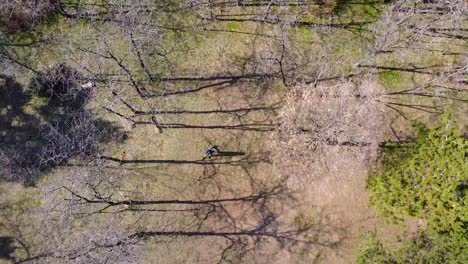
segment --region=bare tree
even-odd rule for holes
[[[31,166],[33,165],[31,161],[22,151],[11,148],[0,148],[0,165],[2,168],[0,171],[0,179],[4,181],[16,181],[20,182],[23,181],[28,182],[36,177],[39,172],[35,166]]]
[[[219,22],[252,22],[264,24],[292,24],[298,26],[310,26],[316,24],[304,21],[311,16],[332,11],[337,5],[336,1],[296,0],[266,0],[258,1],[244,0],[214,1],[203,1],[191,0],[187,3],[191,8],[197,11],[200,19],[203,20]]]
[[[467,37],[463,23],[467,11],[465,2],[456,0],[445,3],[414,0],[416,1],[397,1],[383,13],[382,17],[376,24],[372,31],[375,38],[375,44],[372,48],[368,58],[360,62],[357,66],[375,73],[387,73],[392,72],[400,75],[411,76],[412,80],[405,83],[386,94],[386,105],[400,115],[404,116],[406,111],[419,111],[431,114],[440,113],[449,105],[458,102],[466,102],[466,92],[464,76],[466,74],[467,66],[466,54],[463,47]]]
[[[349,149],[357,156],[355,162],[364,162],[375,157],[379,145],[382,139],[384,118],[382,105],[379,100],[380,87],[372,82],[354,83],[343,81],[328,86],[322,86],[304,85],[291,88],[287,95],[285,104],[278,118],[279,127],[272,136],[272,148],[275,149],[274,162],[279,168],[283,177],[292,179],[295,184],[314,180],[314,178],[323,176],[327,170],[332,170],[336,159],[340,157],[339,153]],[[340,160],[340,164],[345,164],[345,160]]]
[[[49,15],[53,12],[58,1],[54,0],[40,0],[36,1],[24,0],[14,0],[10,1],[3,1],[0,5],[0,30],[6,32],[15,32],[24,30],[28,29],[41,22]]]
[[[24,174],[59,167],[55,172],[64,177],[54,177],[41,195],[45,205],[31,212],[32,225],[15,229],[29,234],[30,241],[22,246],[27,252],[19,261],[69,263],[110,262],[135,263],[148,244],[168,243],[180,239],[214,238],[221,249],[211,248],[221,261],[244,260],[245,255],[262,249],[266,243],[274,242],[275,250],[288,249],[298,244],[334,247],[338,242],[320,240],[307,235],[313,225],[294,227],[283,224],[276,206],[279,201],[293,204],[294,200],[287,189],[282,186],[255,189],[252,193],[234,194],[221,190],[209,197],[199,196],[190,197],[149,195],[132,186],[124,171],[139,163],[195,164],[215,169],[225,165],[242,167],[256,161],[249,157],[227,161],[123,159],[102,151],[102,143],[110,137],[105,125],[96,120],[95,111],[106,110],[110,118],[128,123],[129,130],[139,125],[152,126],[161,134],[170,129],[219,129],[272,132],[271,138],[272,159],[283,177],[296,186],[334,172],[335,167],[366,163],[374,159],[383,143],[384,105],[391,109],[408,108],[433,111],[435,106],[422,106],[400,101],[399,96],[423,97],[456,100],[465,89],[466,58],[462,58],[465,36],[462,1],[453,1],[448,7],[423,1],[395,1],[371,29],[375,35],[372,50],[349,64],[333,54],[341,46],[326,42],[326,35],[362,27],[371,21],[338,22],[326,14],[335,10],[335,1],[281,0],[255,1],[246,0],[126,1],[112,0],[97,4],[80,1],[52,1],[54,10],[70,21],[86,21],[88,35],[79,35],[80,40],[63,38],[63,47],[76,70],[63,63],[40,71],[32,67],[18,56],[16,49],[21,43],[12,42],[6,34],[1,35],[0,56],[36,74],[32,84],[38,94],[49,99],[43,110],[55,110],[44,116],[38,129],[39,139],[32,159],[10,146],[0,148],[1,179],[16,180]],[[286,93],[283,107],[276,121],[243,118],[251,111],[272,111],[273,107],[262,105],[228,108],[221,104],[215,109],[186,109],[182,103],[189,96],[213,90],[222,91],[241,84],[262,87],[261,93],[279,83]],[[187,45],[207,32],[218,32],[256,36],[244,62],[225,69],[210,69],[200,57],[200,67],[184,68],[180,66],[190,51]],[[412,73],[422,76],[425,84],[385,93],[372,76],[386,71]],[[410,56],[422,50],[426,54],[434,52],[453,59],[451,64],[436,65],[414,64]],[[213,114],[231,115],[238,123],[198,124],[187,122],[186,115],[208,115]],[[293,31],[298,28],[314,30],[314,47],[308,53],[295,42]],[[271,28],[267,33],[226,28],[225,23],[251,23],[258,29],[266,25]],[[33,13],[28,7],[21,10],[16,7],[26,1],[13,1],[5,10],[18,17]],[[23,24],[12,18],[14,30],[31,27],[33,22]],[[37,22],[53,10],[45,7],[37,12]],[[311,22],[311,16],[321,18]]]

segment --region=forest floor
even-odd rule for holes
[[[344,148],[334,149],[339,155],[317,171],[323,172],[318,178],[303,180],[299,174],[289,176],[300,180],[284,181],[272,160],[272,151],[282,152],[271,148],[270,140],[277,123],[277,115],[282,106],[287,87],[279,80],[247,78],[224,86],[217,86],[186,94],[168,95],[153,102],[162,113],[155,115],[159,123],[181,124],[186,127],[173,128],[161,126],[161,131],[151,124],[132,126],[124,120],[99,109],[99,115],[102,119],[120,124],[129,137],[124,142],[107,146],[105,155],[126,161],[125,163],[109,162],[107,169],[111,172],[120,174],[126,179],[125,186],[128,194],[135,198],[154,199],[206,200],[219,198],[248,196],[262,191],[279,190],[281,198],[274,199],[269,205],[278,228],[310,227],[307,236],[312,242],[305,247],[295,247],[279,251],[275,240],[251,254],[244,256],[243,263],[355,263],[360,239],[369,232],[377,231],[392,244],[411,234],[415,220],[408,221],[408,227],[386,223],[369,204],[369,194],[367,188],[367,177],[374,164],[360,162],[354,151]],[[175,59],[178,76],[206,76],[241,75],[255,71],[255,56],[270,54],[269,47],[276,45],[282,29],[268,26],[245,23],[226,23],[223,29],[260,33],[248,35],[202,32],[197,36],[187,41],[189,49]],[[346,29],[329,34],[321,38],[310,29],[301,28],[293,31],[293,46],[302,52],[293,56],[304,57],[305,65],[313,65],[323,46],[333,44],[331,58],[339,63],[337,72],[353,71],[355,64],[365,56],[365,37]],[[151,243],[143,259],[147,263],[215,263],[219,261],[219,252],[226,246],[224,238],[198,237],[185,238],[172,238],[166,243]],[[418,115],[415,110],[412,121],[389,115],[390,124],[402,137],[413,135],[411,124],[414,120],[431,122],[436,119],[429,115]],[[254,226],[257,215],[248,205],[234,203],[230,205],[231,218],[240,219],[238,228]],[[403,86],[413,81],[412,76],[395,76],[391,75],[377,75],[373,81],[390,91],[393,86]],[[22,193],[27,196],[35,195],[18,184],[2,183],[1,199],[6,201],[10,193]],[[161,223],[153,218],[134,214],[126,220],[151,229],[160,227]],[[52,64],[63,60],[66,49],[59,48],[49,51],[57,56],[50,56],[46,64]],[[54,181],[61,181],[53,172],[41,179],[34,189],[38,190]],[[208,159],[204,158],[205,150],[215,144],[221,152]],[[65,33],[75,39],[79,37],[75,24]],[[385,128],[386,138],[394,139],[390,126]],[[374,19],[378,13],[369,7],[369,18]],[[11,198],[13,203],[20,203],[22,198]],[[180,218],[171,220],[182,223],[188,219]],[[361,14],[357,14],[357,21],[365,17]],[[107,98],[96,98],[101,104]]]
[[[163,129],[161,134],[153,125],[142,126],[132,130],[128,140],[112,152],[114,156],[124,155],[124,160],[147,161],[143,164],[130,164],[116,165],[116,170],[127,174],[134,189],[138,189],[142,197],[148,198],[169,199],[176,197],[183,199],[212,199],[218,197],[237,197],[252,194],[260,190],[282,185],[283,191],[292,193],[294,199],[283,200],[279,199],[274,202],[278,225],[293,227],[303,224],[307,224],[313,227],[308,235],[315,243],[305,249],[300,249],[296,252],[287,251],[279,252],[267,246],[247,259],[249,263],[317,263],[348,263],[356,257],[359,239],[366,233],[377,229],[388,232],[392,240],[403,234],[404,230],[388,224],[378,218],[374,209],[369,207],[366,184],[369,167],[356,160],[355,151],[348,151],[342,148],[340,158],[336,160],[330,160],[329,168],[316,168],[321,171],[330,171],[311,181],[301,181],[301,185],[290,184],[283,182],[270,158],[271,150],[269,141],[271,137],[271,131],[236,129],[228,128],[234,125],[250,125],[263,129],[274,123],[277,109],[281,104],[277,91],[266,89],[247,84],[242,84],[219,90],[215,89],[187,96],[187,104],[180,107],[186,110],[207,111],[215,109],[251,109],[235,113],[214,113],[181,117],[175,116],[161,116],[162,120],[175,120],[182,123],[186,122],[198,126],[213,126],[218,128]],[[189,261],[195,263],[205,263],[216,262],[219,258],[220,240],[206,238],[198,239],[177,239],[172,243],[156,246],[148,255],[149,262],[158,260],[159,263],[173,263],[174,259],[182,263]],[[204,150],[215,144],[221,151],[235,155],[216,155],[210,160],[204,159]],[[232,213],[242,215],[248,210],[244,206],[233,207]],[[290,177],[301,177],[301,175],[294,175]],[[265,108],[258,111],[254,108]]]

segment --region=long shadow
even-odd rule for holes
[[[397,71],[415,73],[433,75],[435,75],[447,73],[452,73],[458,70],[460,70],[460,68],[450,69],[452,70],[446,71],[433,71],[438,69],[434,66],[418,67],[409,68],[399,67],[394,67],[378,65],[364,65],[360,64],[356,67],[375,69],[385,71]]]
[[[273,75],[267,74],[243,74],[241,75],[222,75],[203,77],[162,77],[154,76],[154,77],[157,81],[164,82],[190,81],[212,81],[227,80],[232,81],[239,80],[260,79],[274,77]]]
[[[227,125],[192,125],[180,123],[159,123],[158,126],[162,129],[213,129],[234,130],[253,131],[264,132],[268,132],[273,131],[277,126],[273,124],[254,124],[256,123],[249,124]],[[138,121],[133,123],[136,125],[154,125],[154,123],[152,122]]]
[[[151,160],[147,159],[127,160],[112,157],[108,156],[97,156],[98,159],[106,160],[116,162],[123,165],[126,164],[185,164],[208,165],[233,165],[237,166],[240,165],[253,164],[263,162],[269,162],[268,158],[262,157],[257,157],[247,156],[243,158],[235,160],[220,161],[218,160]],[[242,156],[246,154],[243,152],[222,152],[212,156]]]
[[[338,23],[322,23],[302,21],[295,21],[291,26],[300,27],[309,27],[314,26],[323,27],[327,27],[343,29],[359,29],[366,25],[368,25],[376,21],[357,21]],[[246,18],[228,18],[216,16],[211,17],[200,17],[200,19],[209,21],[218,22],[252,22],[264,24],[278,25],[289,21],[278,19],[268,19]]]
[[[202,200],[198,201],[186,200],[161,201],[153,200],[148,201],[138,200],[112,200],[113,195],[109,196],[107,185],[102,186],[102,181],[89,186],[91,193],[75,186],[76,190],[66,189],[79,202],[74,205],[91,207],[86,207],[90,215],[98,214],[112,207],[127,208],[116,212],[121,214],[127,211],[131,213],[148,212],[144,210],[138,211],[132,209],[143,209],[149,206],[173,204],[170,208],[177,209],[176,205],[187,205],[191,208],[198,208],[207,207],[203,213],[198,212],[191,216],[193,221],[188,225],[180,226],[174,225],[163,227],[159,230],[135,230],[122,237],[122,240],[116,239],[93,244],[88,247],[70,248],[66,250],[60,250],[53,248],[20,260],[16,263],[28,262],[33,260],[46,259],[55,255],[65,260],[73,258],[78,255],[84,255],[118,247],[125,248],[130,240],[142,243],[151,238],[184,237],[217,237],[226,239],[237,245],[244,245],[249,244],[258,245],[268,242],[260,238],[269,238],[286,243],[292,244],[309,242],[298,237],[309,229],[302,227],[278,230],[277,216],[271,211],[267,202],[279,196],[290,197],[288,191],[279,186],[263,192],[258,192],[251,195],[228,198],[221,197],[210,200]],[[245,210],[239,218],[233,215],[230,211],[234,209],[227,204],[234,204],[247,205],[238,209]],[[246,220],[245,215],[258,208],[258,214],[254,213],[256,217],[253,222],[245,225],[250,227],[241,228]],[[212,223],[213,220],[221,222],[224,227],[218,227]],[[225,250],[233,250],[229,244],[223,251],[223,258]],[[102,205],[96,212],[96,205]],[[103,194],[98,190],[104,190]],[[82,196],[81,192],[86,193]]]
[[[84,203],[93,204],[100,204],[104,206],[95,212],[100,213],[109,208],[123,205],[134,206],[163,205],[216,205],[230,203],[243,202],[254,203],[264,199],[270,198],[281,193],[282,189],[280,188],[274,188],[271,190],[250,195],[230,198],[221,198],[201,200],[183,200],[179,199],[165,200],[137,200],[133,199],[115,200],[111,199],[99,191],[98,186],[89,186],[92,190],[93,194],[92,196],[88,196],[80,194],[81,189],[76,191],[66,187],[62,187],[73,196]]]
[[[136,232],[116,241],[116,239],[105,244],[95,244],[84,249],[77,249],[69,251],[66,253],[58,251],[56,252],[51,251],[38,254],[15,263],[21,263],[28,262],[33,260],[46,259],[58,254],[63,259],[73,259],[78,255],[93,254],[105,250],[112,250],[116,249],[123,250],[128,246],[134,245],[136,241],[143,243],[151,239],[177,238],[220,238],[226,241],[221,249],[219,263],[226,261],[231,262],[230,258],[242,258],[256,250],[260,250],[269,243],[276,241],[280,251],[285,250],[294,253],[294,248],[308,248],[312,246],[319,246],[325,248],[334,249],[338,245],[344,241],[347,237],[340,237],[335,241],[323,241],[319,238],[307,238],[307,233],[311,231],[312,227],[299,227],[279,230],[277,216],[269,212],[256,225],[250,228],[244,228],[236,230],[229,230],[223,231],[219,230],[207,231],[200,230],[186,231],[182,229],[178,230],[168,230],[168,228],[160,230],[151,230]],[[276,254],[276,251],[270,254]]]
[[[234,1],[225,1],[215,2],[211,4],[210,8],[216,7],[225,8],[232,7],[230,8],[249,7],[269,7],[273,6],[278,7],[286,6],[291,7],[303,7],[308,6],[308,5],[307,1],[286,1],[276,2],[268,0],[238,0]],[[321,1],[317,1],[318,4]]]
[[[229,76],[203,77],[186,77],[160,78],[154,77],[156,81],[163,82],[180,82],[201,81],[205,82],[214,80],[218,82],[206,84],[193,88],[178,90],[169,90],[162,92],[150,92],[146,97],[150,98],[153,97],[160,97],[178,95],[194,93],[204,90],[212,88],[222,89],[227,88],[239,82],[244,81],[251,81],[266,78],[272,77],[272,75],[260,75],[255,74],[251,75]]]
[[[109,82],[130,83],[143,98],[161,97],[194,93],[213,88],[223,89],[242,81],[255,81],[257,80],[275,77],[275,74],[260,74],[224,75],[201,77],[193,77],[189,76],[185,77],[163,77],[156,75],[152,75],[149,73],[146,75],[137,74],[130,71],[128,67],[121,62],[118,58],[114,56],[109,58],[104,55],[98,54],[98,56],[113,60],[127,75],[118,74],[102,75],[98,78],[85,78],[86,81],[105,83]],[[170,90],[166,89],[162,92],[152,91],[152,89],[146,87],[146,84],[179,83],[187,83],[192,86],[194,82],[202,82],[199,86],[177,90]],[[82,50],[85,52],[96,55],[94,51]]]
[[[137,111],[132,117],[147,115],[171,114],[235,114],[239,113],[242,114],[246,114],[250,112],[261,111],[272,111],[277,110],[281,107],[276,106],[279,104],[274,104],[276,105],[261,107],[238,108],[234,109],[206,110],[169,110],[149,111],[145,112],[141,111]]]
[[[205,85],[200,86],[195,88],[183,90],[173,91],[167,91],[159,93],[151,94],[145,97],[151,98],[149,97],[162,97],[167,96],[178,95],[194,93],[210,88],[217,88],[219,89],[226,88],[237,82],[237,80],[230,80],[226,81],[223,81]]]
[[[247,153],[243,152],[235,152],[223,151],[219,151],[218,153],[213,155],[215,158],[216,156],[223,157],[230,157],[239,156],[243,156]]]
[[[152,197],[148,199],[142,198],[129,198],[118,194],[121,187],[105,175],[97,175],[92,174],[79,183],[84,185],[63,186],[58,191],[62,192],[64,187],[76,202],[71,205],[79,207],[79,217],[104,213],[123,214],[127,213],[145,215],[150,218],[159,219],[164,216],[174,218],[173,214],[183,214],[184,219],[190,219],[189,224],[185,223],[177,224],[171,220],[169,225],[163,222],[159,225],[146,228],[138,229],[129,226],[129,232],[119,237],[106,238],[97,243],[85,244],[81,243],[64,250],[50,248],[19,260],[17,263],[44,260],[51,257],[58,257],[65,261],[80,256],[91,255],[95,256],[107,251],[131,249],[133,243],[143,244],[156,239],[161,243],[172,243],[166,238],[195,239],[208,239],[220,247],[213,247],[221,261],[228,261],[232,258],[241,259],[247,254],[255,254],[257,250],[261,250],[267,247],[278,247],[278,251],[284,250],[292,253],[317,246],[329,249],[334,249],[347,238],[345,233],[334,231],[342,227],[327,225],[327,215],[322,215],[319,211],[316,218],[310,221],[302,223],[286,224],[278,216],[281,210],[277,203],[288,207],[298,201],[290,190],[280,184],[269,188],[261,185],[257,188],[253,188],[251,193],[246,195],[223,191],[213,198],[203,199],[187,199],[159,200]],[[69,199],[68,195],[63,199]],[[215,241],[210,239],[220,239]]]

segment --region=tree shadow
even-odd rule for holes
[[[26,170],[34,159],[36,151],[36,146],[40,140],[37,136],[41,120],[36,116],[24,112],[24,109],[31,98],[29,94],[25,93],[23,87],[11,77],[2,75],[0,81],[4,80],[0,88],[0,163],[3,168],[0,173],[0,179],[9,180],[21,180],[21,175],[30,172],[34,174],[35,170],[30,171]]]
[[[14,245],[15,240],[12,237],[0,236],[0,259],[4,259],[14,261],[15,259],[13,255],[16,248]]]
[[[123,250],[136,243],[142,245],[149,243],[171,243],[170,238],[191,239],[202,242],[217,239],[215,243],[220,246],[206,250],[218,258],[220,262],[238,259],[244,262],[258,253],[275,255],[280,251],[288,251],[295,255],[297,251],[306,252],[312,247],[333,249],[347,238],[345,234],[332,237],[324,233],[337,228],[333,226],[326,226],[324,219],[328,216],[319,212],[314,221],[292,225],[280,219],[281,211],[280,207],[287,207],[298,202],[291,191],[281,184],[270,187],[260,186],[249,194],[245,195],[221,192],[205,200],[196,198],[187,200],[171,199],[135,199],[118,194],[121,189],[105,175],[98,175],[92,174],[88,180],[80,181],[80,186],[63,186],[60,190],[71,195],[66,199],[74,202],[69,205],[74,207],[74,216],[80,218],[106,214],[110,217],[120,217],[127,214],[140,214],[151,219],[159,219],[160,225],[138,229],[132,229],[119,239],[113,239],[85,246],[86,244],[64,250],[60,250],[53,248],[20,261],[23,262],[35,259],[46,259],[55,255],[64,260],[71,259],[77,255],[83,256],[109,250]],[[191,220],[187,223],[177,223],[172,220],[178,215]],[[275,249],[266,253],[262,251],[266,247]],[[83,177],[81,172],[72,177]],[[170,215],[167,223],[162,219]]]
[[[119,175],[117,171],[109,171],[92,167],[88,172],[79,167],[74,167],[75,171],[67,177],[74,180],[72,184],[66,180],[58,184],[56,191],[64,195],[65,203],[61,202],[54,209],[69,212],[76,218],[92,222],[93,217],[108,217],[108,226],[115,219],[132,215],[151,221],[154,225],[137,228],[131,227],[117,239],[114,235],[110,240],[102,240],[97,243],[85,239],[69,248],[63,249],[54,246],[46,247],[19,262],[25,262],[33,260],[45,261],[49,258],[56,257],[66,262],[77,256],[93,255],[115,250],[124,252],[135,244],[144,245],[148,243],[159,245],[170,243],[176,239],[191,240],[201,244],[210,241],[214,243],[215,247],[203,249],[217,258],[220,262],[233,261],[237,263],[253,263],[250,258],[261,256],[275,257],[278,252],[289,252],[293,254],[300,252],[309,252],[311,248],[333,249],[347,238],[345,233],[336,232],[339,236],[326,234],[340,227],[327,226],[326,213],[318,211],[316,217],[311,222],[295,224],[284,220],[284,211],[301,202],[292,190],[288,189],[284,184],[271,182],[265,183],[252,179],[252,187],[242,191],[227,184],[220,183],[217,190],[202,195],[178,195],[177,191],[171,192],[171,195],[150,195],[136,191],[126,191],[127,175]],[[181,222],[173,221],[181,218],[186,219]],[[265,253],[264,248],[274,249]],[[99,166],[107,166],[105,162]]]
[[[76,71],[64,65],[57,65],[49,71],[32,79],[27,90],[10,76],[0,75],[0,99],[0,164],[3,169],[0,173],[0,180],[23,182],[28,185],[34,185],[34,183],[43,172],[55,166],[66,163],[70,159],[77,156],[90,155],[98,151],[98,143],[107,142],[119,138],[120,131],[112,123],[96,118],[93,112],[84,107],[90,98],[91,90],[80,86],[76,81]]]
[[[24,141],[29,136],[28,131],[37,127],[40,121],[38,118],[33,115],[25,113],[23,109],[30,100],[31,98],[28,94],[23,91],[23,87],[12,78],[8,76],[0,76],[0,83],[3,78],[3,83],[0,87],[0,127],[1,133],[0,142],[3,144],[13,144],[17,141]]]
[[[169,115],[176,115],[189,114],[193,115],[216,114],[230,114],[242,116],[252,112],[262,112],[260,111],[266,112],[270,111],[272,112],[280,108],[277,103],[269,106],[251,107],[245,107],[230,109],[225,109],[203,110],[160,110],[144,111],[140,111],[134,114],[131,118],[138,116],[151,115],[162,115],[160,114]]]
[[[167,159],[163,160],[140,159],[136,159],[130,160],[117,158],[103,155],[97,156],[98,159],[110,161],[118,163],[121,165],[128,164],[184,164],[207,165],[226,165],[239,166],[258,163],[263,162],[269,162],[269,158],[264,155],[266,153],[259,153],[256,155],[248,155],[244,157],[239,159],[222,161],[214,160],[207,160],[203,159],[199,160],[171,160]],[[222,152],[212,156],[220,156],[232,157],[239,156],[243,156],[247,153],[241,152]],[[77,166],[74,163],[73,166]]]

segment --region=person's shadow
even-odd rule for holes
[[[222,151],[217,147],[219,146],[213,146],[212,148],[216,150],[216,154],[213,154],[213,156],[223,157],[227,157],[242,156],[246,154],[245,152],[233,151]]]

